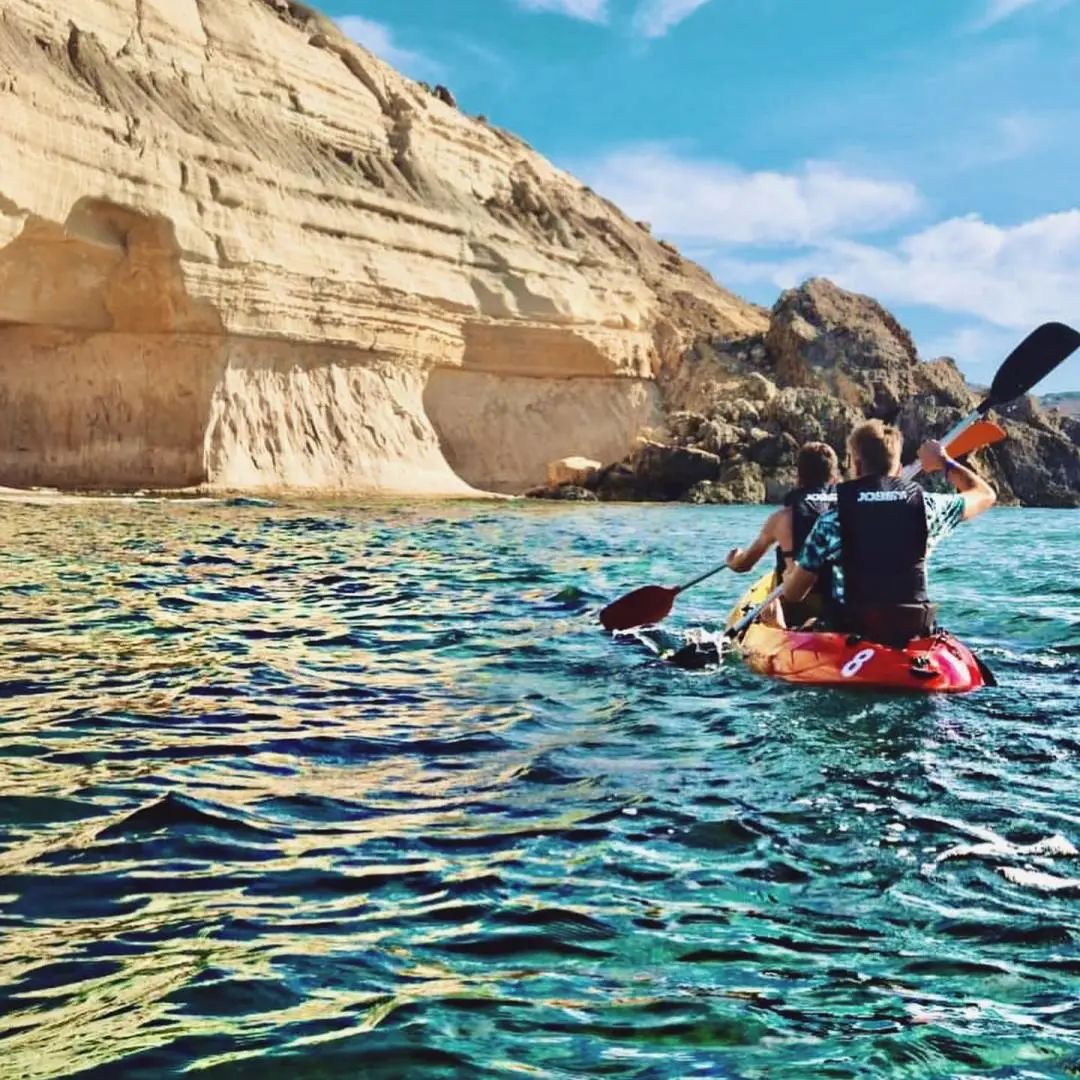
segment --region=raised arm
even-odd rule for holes
[[[933,439],[920,446],[919,459],[924,471],[929,473],[944,468],[946,477],[958,491],[964,500],[964,520],[969,520],[988,510],[995,504],[997,496],[993,488],[972,470],[949,458],[941,444]]]

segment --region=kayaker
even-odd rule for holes
[[[925,473],[944,469],[946,477],[957,489],[958,495],[928,494],[918,484],[899,478],[903,438],[899,430],[875,419],[856,426],[849,439],[849,449],[857,478],[836,486],[837,507],[821,514],[785,580],[784,600],[798,601],[807,595],[824,572],[831,569],[839,625],[834,627],[883,644],[900,646],[934,631],[936,610],[927,593],[926,556],[963,520],[969,520],[988,510],[997,499],[994,490],[973,471],[948,457],[940,443],[930,439],[919,450],[919,461]]]
[[[839,461],[833,448],[824,442],[808,442],[800,449],[797,459],[797,487],[787,494],[781,507],[769,515],[756,539],[744,550],[738,547],[732,549],[727,556],[726,565],[737,573],[748,573],[773,546],[776,550],[776,572],[779,579],[790,568],[820,515],[835,504],[835,486],[839,478]],[[772,612],[770,621],[791,625],[800,625],[808,619],[820,616],[832,593],[831,570],[825,567],[806,599],[800,603],[786,604],[784,613]]]

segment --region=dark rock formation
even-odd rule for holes
[[[721,504],[740,503],[759,503],[767,500],[767,489],[762,468],[753,462],[739,461],[731,463],[724,468],[716,481],[702,481],[690,488],[683,498],[695,503],[717,503]]]
[[[797,448],[806,441],[821,440],[832,445],[844,464],[848,432],[862,419],[877,418],[898,426],[905,436],[905,460],[911,460],[923,439],[941,435],[976,404],[980,396],[968,385],[952,359],[920,362],[909,333],[876,300],[844,291],[825,279],[813,279],[779,297],[766,334],[741,340],[704,336],[660,377],[669,416],[667,442],[641,442],[628,458],[600,472],[594,486],[600,499],[684,500],[694,502],[776,502],[794,483]],[[998,416],[1010,438],[976,457],[974,464],[995,484],[1002,501],[1045,506],[1080,506],[1080,420],[1043,410],[1034,398],[1025,398],[1002,409]]]
[[[452,92],[446,87],[440,84],[434,87],[433,94],[436,98],[451,107],[456,108],[458,107],[456,99]]]
[[[597,495],[591,490],[572,484],[562,484],[553,486],[542,486],[532,489],[526,493],[526,497],[562,501],[597,501]]]
[[[715,454],[697,447],[663,444],[643,439],[625,461],[601,473],[596,480],[596,490],[602,500],[624,500],[631,491],[634,498],[649,501],[668,501],[680,498],[698,483],[718,480],[721,475],[722,460]]]

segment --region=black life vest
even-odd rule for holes
[[[928,603],[926,561],[928,535],[923,490],[918,484],[892,477],[867,476],[837,486],[837,506],[842,538],[842,562],[844,577],[844,602],[846,609],[878,608]]]
[[[792,509],[792,550],[784,553],[778,545],[776,550],[777,572],[781,578],[786,572],[786,558],[797,559],[819,516],[824,512],[836,507],[835,486],[829,485],[815,488],[795,488],[784,499],[783,505]],[[823,567],[812,591],[830,597],[832,590],[832,567]]]

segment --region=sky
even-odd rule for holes
[[[323,0],[322,8],[354,38],[411,77],[448,85],[463,109],[511,130],[708,268],[723,286],[770,307],[781,291],[817,274],[882,301],[912,332],[924,358],[953,355],[972,382],[987,383],[1003,357],[1038,323],[1052,319],[1080,323],[1080,0]],[[1039,386],[1040,392],[1080,389],[1080,359],[1072,359]]]

